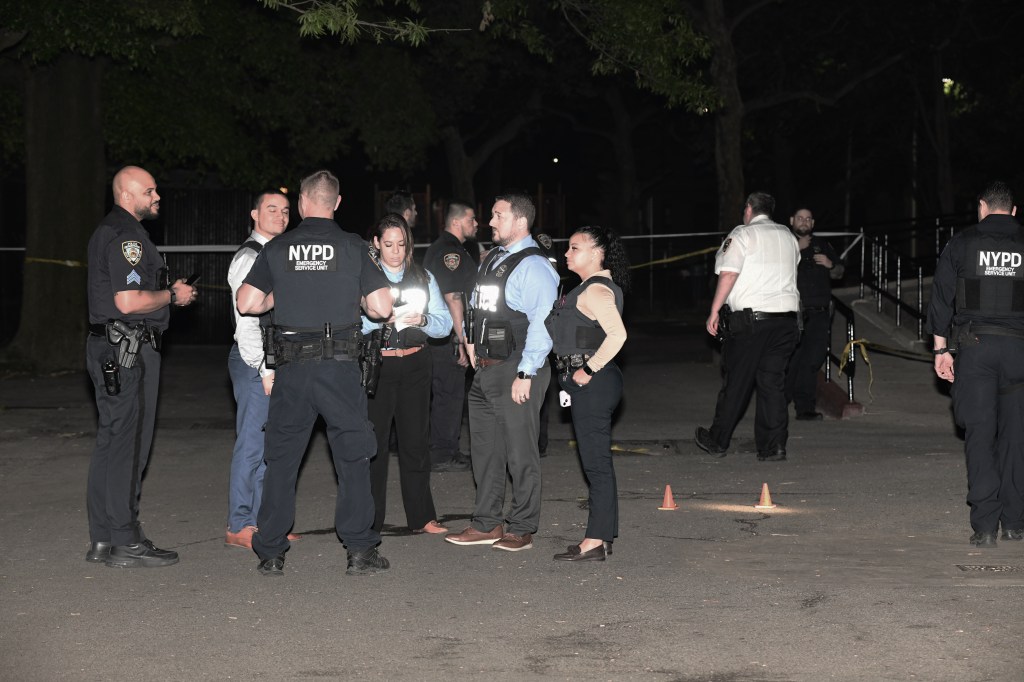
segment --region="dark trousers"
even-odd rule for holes
[[[617,486],[611,449],[611,425],[612,415],[621,398],[623,386],[621,370],[613,363],[608,363],[602,370],[592,375],[590,382],[584,387],[577,386],[572,380],[571,375],[564,379],[559,375],[560,386],[571,396],[571,411],[578,450],[589,487],[589,513],[585,538],[613,541],[618,534],[618,519]]]
[[[101,366],[109,359],[116,359],[117,349],[109,345],[105,338],[89,334],[86,352],[87,371],[93,383],[98,415],[96,445],[90,461],[87,486],[87,505],[91,542],[108,542],[116,546],[137,543],[146,539],[138,520],[142,478],[149,459],[153,438],[160,378],[161,356],[147,344],[141,347],[133,369],[119,368],[120,393],[115,396],[107,395]]]
[[[799,337],[796,318],[771,318],[754,322],[752,329],[723,341],[721,365],[722,385],[717,401],[714,420],[710,430],[712,439],[720,448],[727,448],[737,425],[749,404],[752,392],[757,388],[755,424],[755,442],[759,452],[769,451],[778,446],[785,447],[788,437],[788,414],[785,393],[785,380],[787,364]]]
[[[978,532],[995,532],[1000,524],[1006,529],[1024,528],[1024,339],[979,334],[977,344],[963,346],[956,357],[952,392],[954,415],[966,432],[965,447],[971,527]]]
[[[787,402],[793,402],[797,414],[816,411],[817,378],[822,365],[827,358],[829,338],[831,327],[831,317],[829,309],[806,311],[804,322],[804,329],[789,363],[786,380],[786,392]]]
[[[384,525],[389,462],[388,443],[392,422],[396,425],[401,491],[408,527],[413,530],[418,530],[437,517],[430,487],[430,461],[427,444],[429,403],[431,380],[431,358],[424,348],[411,355],[400,357],[383,357],[376,396],[368,399],[368,416],[375,429],[378,455],[371,461],[371,483],[375,509],[373,528],[379,532]]]
[[[539,408],[550,381],[550,367],[545,363],[531,382],[529,399],[524,404],[516,404],[511,398],[511,386],[516,377],[520,355],[515,355],[502,363],[485,368],[478,366],[469,395],[472,468],[476,485],[476,501],[472,524],[477,530],[490,531],[506,520],[503,512],[507,477],[511,478],[512,498],[507,518],[509,532],[518,535],[537,532],[541,505],[541,476],[538,446]]]
[[[454,350],[455,346],[449,341],[443,343],[435,341],[427,343],[432,363],[432,369],[429,426],[429,446],[430,460],[434,463],[447,462],[459,454],[463,415],[466,393],[466,368],[459,365]]]
[[[374,456],[376,445],[372,426],[367,418],[366,392],[360,385],[360,374],[356,361],[318,360],[290,362],[277,367],[266,429],[265,452],[266,466],[262,501],[258,516],[258,530],[253,537],[253,549],[263,560],[285,552],[290,546],[286,536],[294,524],[296,483],[299,469],[317,416],[322,415],[327,425],[327,433],[338,481],[335,515],[336,533],[350,551],[377,546],[381,537],[372,528],[374,509],[370,488],[370,458]]]

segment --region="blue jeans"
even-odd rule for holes
[[[248,366],[241,358],[237,344],[233,344],[229,354],[228,366],[237,407],[236,418],[236,439],[232,457],[229,484],[229,500],[228,529],[232,532],[238,532],[246,526],[255,526],[262,495],[264,474],[266,466],[264,459],[264,429],[268,416],[270,397],[265,394],[258,370]]]

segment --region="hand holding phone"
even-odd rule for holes
[[[200,273],[193,273],[187,277],[184,281],[185,284],[192,286],[200,279]]]

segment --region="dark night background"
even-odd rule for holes
[[[379,213],[381,196],[393,188],[410,189],[421,199],[418,243],[434,238],[445,201],[459,199],[477,204],[484,241],[493,194],[514,186],[545,197],[541,229],[559,237],[588,222],[609,225],[626,235],[715,232],[737,224],[745,193],[759,188],[775,194],[781,223],[799,202],[813,207],[819,231],[911,232],[917,226],[970,220],[980,187],[997,176],[1022,189],[1018,157],[1024,108],[1019,31],[1024,5],[1008,0],[815,1],[809,0],[640,0],[355,2],[360,33],[300,36],[300,18],[314,28],[326,16],[296,12],[346,3],[298,2],[275,8],[257,0],[167,0],[157,3],[0,0],[0,247],[26,247],[26,252],[0,252],[0,342],[4,359],[47,368],[78,366],[85,320],[85,243],[109,204],[109,179],[124,164],[142,165],[155,175],[164,198],[161,219],[148,225],[157,244],[235,244],[245,238],[249,196],[265,187],[296,187],[302,175],[323,166],[340,175],[344,200],[338,220],[347,229],[363,233]],[[654,290],[634,293],[633,314],[674,312],[660,297],[690,279],[672,306],[703,307],[707,275],[700,265],[683,262],[654,268]],[[406,17],[431,30],[423,39],[373,30]],[[189,257],[176,263],[179,271],[201,264],[207,286],[223,284],[222,266]],[[715,240],[658,240],[656,256],[681,254]],[[212,287],[202,301],[209,310],[228,305]],[[634,261],[647,260],[650,245],[636,241]]]

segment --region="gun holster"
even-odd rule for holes
[[[138,355],[140,345],[144,342],[150,343],[150,337],[147,333],[145,326],[130,327],[121,320],[113,320],[107,324],[106,331],[108,343],[113,346],[118,346],[118,352],[117,363],[120,368],[131,369],[134,365]]]
[[[374,330],[369,336],[363,335],[361,337],[359,360],[361,385],[365,390],[368,396],[374,397],[379,380],[382,360],[382,341],[384,337],[384,330]]]

